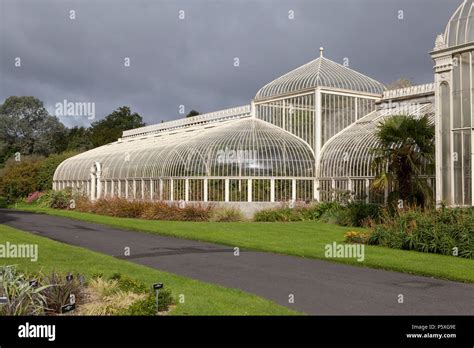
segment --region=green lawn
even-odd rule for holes
[[[45,208],[39,208],[25,204],[19,204],[16,208],[103,224],[115,227],[189,239],[212,242],[237,247],[292,255],[310,258],[327,259],[324,254],[324,246],[334,242],[343,243],[345,232],[352,230],[364,230],[359,228],[350,228],[314,222],[268,223],[244,222],[228,223],[214,222],[197,222],[155,221],[136,219],[117,218],[86,213]],[[467,282],[474,282],[474,260],[434,254],[400,250],[374,246],[366,246],[364,263],[353,259],[331,259],[332,261],[368,267],[377,268]]]
[[[140,280],[149,285],[156,282],[163,282],[166,288],[171,290],[176,301],[180,299],[179,295],[183,293],[185,304],[177,303],[177,307],[172,311],[172,315],[293,315],[298,313],[270,301],[251,294],[234,289],[230,289],[202,282],[139,265],[77,247],[71,246],[0,224],[0,245],[8,242],[18,244],[38,244],[38,250],[39,258],[37,262],[32,262],[28,259],[0,259],[0,264],[4,265],[15,264],[23,271],[29,271],[33,272],[41,270],[45,272],[53,271],[80,273],[91,276],[98,273],[109,276],[117,272]]]

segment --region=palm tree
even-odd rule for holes
[[[418,117],[410,115],[397,115],[386,119],[378,125],[376,134],[380,147],[372,150],[375,155],[372,165],[378,175],[373,184],[374,189],[381,190],[389,187],[396,188],[390,196],[397,197],[407,203],[424,205],[432,200],[431,190],[426,179],[419,178],[421,175],[433,172],[434,168],[435,146],[434,142],[435,136],[435,129],[428,116]]]

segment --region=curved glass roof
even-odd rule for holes
[[[365,178],[374,177],[376,174],[371,166],[374,156],[371,149],[380,147],[375,134],[378,124],[388,117],[402,114],[420,116],[428,114],[434,123],[434,105],[431,103],[424,104],[410,104],[402,105],[389,109],[375,111],[362,118],[335,136],[325,144],[321,151],[321,160],[318,173],[320,179]]]
[[[456,46],[472,42],[474,42],[474,0],[465,0],[457,9],[454,13],[449,22],[446,28],[445,33],[445,42],[449,48],[450,47]]]
[[[91,167],[98,161],[102,169],[101,179],[110,179],[180,177],[214,177],[225,176],[240,177],[251,176],[302,177],[310,177],[314,175],[314,155],[308,144],[283,129],[252,117],[225,121],[199,126],[195,126],[177,130],[173,129],[168,132],[163,132],[145,137],[124,139],[83,153],[66,160],[59,165],[54,176],[54,181],[85,180],[90,179]]]
[[[260,89],[255,96],[255,100],[258,100],[290,94],[318,87],[323,87],[346,90],[378,95],[382,94],[385,88],[381,83],[362,74],[323,57],[322,52],[320,57],[300,67],[293,70],[269,83]]]

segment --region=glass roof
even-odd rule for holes
[[[362,74],[330,60],[322,56],[322,48],[321,50],[321,56],[318,58],[302,66],[291,71],[267,84],[257,92],[255,99],[257,101],[263,99],[290,94],[318,87],[322,87],[360,92],[364,93],[381,95],[386,88],[380,83]]]
[[[123,179],[132,178],[197,177],[201,176],[212,177],[230,176],[235,177],[271,176],[280,177],[310,177],[314,175],[314,154],[307,143],[278,127],[252,117],[230,120],[164,132],[140,138],[128,138],[91,150],[68,159],[60,164],[55,173],[54,180],[90,180],[91,167],[98,161],[101,165],[102,170],[101,179]]]
[[[465,0],[457,9],[454,13],[449,22],[446,28],[445,35],[445,41],[448,47],[456,46],[471,42],[474,42],[474,0]]]
[[[375,111],[363,117],[327,142],[321,150],[321,160],[318,172],[319,179],[352,178],[362,178],[375,177],[375,173],[371,165],[375,155],[371,150],[380,146],[376,137],[376,133],[378,124],[388,117],[401,114],[419,116],[429,115],[431,121],[434,123],[434,103],[416,104],[407,103],[392,108]]]

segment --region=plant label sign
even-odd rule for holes
[[[76,306],[75,307],[75,303],[71,304],[68,304],[61,307],[61,313],[64,313],[62,314],[69,312],[73,310],[75,310]]]
[[[153,289],[155,290],[159,290],[163,288],[163,283],[156,283],[154,284],[153,285]]]
[[[0,297],[0,304],[6,304],[8,301],[7,297]]]

